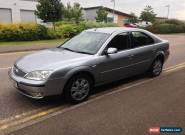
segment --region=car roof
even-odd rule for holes
[[[141,29],[135,28],[121,27],[105,27],[103,28],[95,28],[86,30],[86,31],[95,32],[99,32],[103,33],[112,34],[116,32],[123,32],[138,31],[143,31]]]
[[[97,32],[109,34],[117,34],[123,32],[129,32],[136,31],[143,32],[148,35],[152,37],[156,42],[159,42],[164,41],[162,39],[150,32],[143,29],[135,28],[121,27],[106,27],[102,28],[95,28],[86,30],[86,31],[93,32]]]

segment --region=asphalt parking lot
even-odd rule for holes
[[[65,111],[60,111],[55,116],[51,115],[46,119],[30,126],[21,129],[11,134],[14,135],[30,135],[34,134],[41,135],[49,135],[53,134],[59,135],[63,134],[70,135],[74,134],[77,135],[116,135],[122,134],[131,135],[149,135],[149,127],[185,127],[185,109],[184,111],[185,103],[185,88],[184,90],[185,82],[185,68],[175,72],[167,74],[153,80],[148,81],[142,84],[125,89],[120,89],[116,91],[86,103],[72,108]]]
[[[3,133],[18,134],[53,134],[51,133],[60,134],[75,134],[79,135],[84,134],[114,134],[147,135],[149,127],[169,126],[182,127],[185,131],[185,73],[183,67],[185,60],[185,35],[162,35],[161,37],[170,41],[170,45],[171,54],[165,66],[167,73],[153,80],[145,76],[138,76],[112,84],[98,88],[93,94],[88,102],[77,105],[70,105],[63,102],[58,96],[50,99],[38,101],[29,99],[19,94],[12,86],[9,81],[7,73],[9,68],[10,68],[15,60],[21,56],[32,52],[25,52],[0,54],[0,104],[1,108],[0,113],[0,130]]]

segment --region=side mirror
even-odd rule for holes
[[[112,54],[117,53],[118,50],[115,48],[108,48],[108,51],[107,49],[106,54]]]

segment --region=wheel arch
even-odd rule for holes
[[[164,64],[165,59],[165,55],[164,52],[160,51],[162,52],[158,52],[155,57],[154,60],[159,59],[161,59]]]
[[[88,71],[82,71],[84,70],[77,72],[71,75],[69,79],[66,81],[68,81],[73,77],[79,75],[84,74],[88,76],[92,79],[93,83],[95,82],[95,79],[92,73]]]
[[[65,76],[66,80],[64,85],[64,89],[65,87],[71,78],[77,75],[82,74],[88,75],[92,80],[93,84],[95,83],[95,77],[91,68],[92,67],[86,66],[79,66],[81,67],[77,67],[69,71]]]

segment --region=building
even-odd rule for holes
[[[37,1],[38,0],[0,0],[0,23],[30,23],[28,22],[35,23],[41,23],[41,21],[34,13],[36,9]],[[114,22],[115,23],[119,25],[117,26],[123,26],[126,21],[127,21],[129,17],[133,17],[131,15],[115,10],[105,7],[103,8],[108,12],[108,16],[107,20],[110,22]],[[84,19],[89,20],[95,21],[97,19],[95,19],[97,15],[96,12],[101,6],[97,6],[95,7],[83,8],[83,11]]]
[[[108,16],[107,20],[115,23],[119,25],[117,26],[122,26],[127,22],[128,18],[133,17],[130,14],[124,13],[120,11],[105,7],[102,7],[108,12]],[[95,19],[97,15],[96,13],[97,11],[101,6],[98,6],[94,7],[82,8],[84,9],[83,14],[84,14],[84,18],[87,20],[91,20],[93,21],[97,20]]]
[[[0,0],[0,23],[13,23],[26,22],[24,23],[31,22],[38,23],[40,21],[36,16],[34,13],[34,12],[36,8],[36,4],[37,4],[36,0]]]

